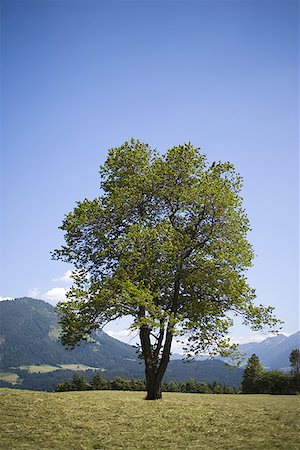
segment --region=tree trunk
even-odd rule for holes
[[[146,400],[158,400],[162,398],[161,377],[159,377],[155,370],[152,369],[154,368],[149,367],[148,368],[146,364],[145,374],[146,372],[146,383],[147,393]]]
[[[169,362],[171,346],[173,336],[171,332],[168,331],[166,334],[166,338],[162,353],[160,360],[159,359],[153,350],[150,339],[150,329],[146,326],[142,326],[140,329],[140,338],[143,356],[145,364],[146,385],[147,391],[147,400],[157,400],[162,398],[162,391],[161,386],[162,380]]]
[[[168,331],[166,338],[166,340],[162,354],[161,359],[158,365],[153,360],[145,359],[145,369],[146,381],[147,395],[146,400],[157,400],[162,398],[162,390],[161,386],[162,380],[169,362],[171,345],[172,341],[172,334]]]

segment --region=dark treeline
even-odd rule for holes
[[[264,394],[287,395],[291,395],[300,394],[300,380],[289,374],[285,374],[276,370],[271,371],[266,371],[263,373],[252,382],[250,386],[242,384],[242,393],[255,394]]]
[[[84,376],[78,373],[75,373],[71,381],[65,381],[57,385],[56,392],[93,390],[112,390],[135,391],[146,391],[145,381],[141,380],[133,380],[135,379],[128,380],[119,375],[113,380],[104,379],[100,374],[94,375],[88,384]],[[220,394],[233,394],[237,392],[235,388],[217,383],[216,382],[209,384],[202,381],[196,381],[191,379],[184,382],[175,382],[177,381],[166,382],[162,384],[162,390],[165,392],[199,393]]]
[[[226,385],[238,390],[240,386],[242,378],[242,369],[230,369],[221,361],[213,361],[207,360],[185,363],[181,361],[171,361],[169,371],[165,377],[166,384],[170,384],[174,387],[173,381],[177,385],[183,384],[188,379],[199,380],[199,373],[201,365],[201,373],[205,384],[212,385],[214,382],[222,386]],[[0,380],[0,387],[10,387],[10,388],[52,392],[56,390],[57,385],[64,383],[65,380],[71,379],[74,372],[70,370],[59,370],[43,373],[33,373],[16,368],[9,368],[9,372],[14,373],[19,376],[19,383],[14,385]],[[91,383],[92,377],[99,372],[107,380],[113,380],[119,376],[127,380],[139,380],[143,379],[143,371],[126,370],[124,367],[117,366],[113,369],[105,369],[105,371],[85,370],[84,375],[87,383]]]
[[[266,371],[261,364],[257,355],[253,354],[249,359],[243,374],[242,386],[242,393],[249,394],[264,394],[287,395],[300,394],[300,376],[299,369],[295,370],[291,363],[291,371],[288,375],[277,370]],[[297,349],[291,353],[292,356],[295,351],[297,354]],[[297,361],[293,364],[296,365]],[[300,352],[298,357],[300,357]]]

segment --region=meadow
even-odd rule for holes
[[[90,370],[95,371],[97,370],[103,372],[105,371],[105,369],[92,367],[82,364],[63,364],[56,366],[46,364],[44,365],[22,365],[14,369],[19,369],[27,372],[30,374],[45,374],[53,372],[65,370],[75,371],[81,371],[85,372]],[[17,374],[13,372],[8,372],[0,371],[0,381],[8,382],[13,385],[21,384],[22,378]]]
[[[62,364],[57,366],[45,365],[23,365],[19,366],[19,369],[28,371],[30,373],[48,373],[52,371],[61,370],[61,369],[66,370],[78,371],[78,370],[82,371],[93,370],[99,370],[104,371],[104,369],[98,368],[93,367],[82,364]],[[1,377],[1,372],[0,375]]]
[[[299,418],[300,396],[186,394],[164,393],[162,401],[145,401],[143,392],[98,391],[53,393],[22,391],[11,389],[0,389],[1,430],[0,449],[13,449],[67,450],[75,449],[149,449],[153,450],[166,449],[240,449],[250,450],[259,449],[283,449],[290,450],[299,448],[300,430]]]

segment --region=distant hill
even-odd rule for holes
[[[18,367],[22,365],[37,365],[48,364],[52,365],[69,364],[84,364],[89,366],[98,367],[114,368],[119,365],[129,365],[138,361],[136,349],[109,336],[103,332],[93,335],[94,342],[83,342],[72,351],[65,349],[59,341],[59,330],[58,319],[53,306],[43,301],[29,298],[20,298],[13,301],[0,301],[0,366],[3,371],[11,367]]]
[[[287,370],[290,367],[289,356],[292,350],[296,348],[300,348],[300,330],[294,334],[289,336],[281,334],[268,338],[258,343],[252,342],[245,344],[239,345],[239,350],[243,353],[245,353],[248,359],[254,352],[259,358],[263,366],[267,368]]]
[[[129,378],[143,378],[143,368],[137,355],[136,348],[119,341],[102,332],[93,335],[93,342],[83,342],[72,350],[64,349],[59,340],[59,329],[58,318],[52,305],[40,300],[25,297],[13,300],[0,302],[0,386],[12,386],[23,389],[46,390],[54,390],[57,384],[72,377],[72,370],[83,370],[83,366],[88,366],[102,371],[107,378],[113,378],[119,374]],[[91,376],[94,371],[86,371],[87,376]]]
[[[102,332],[92,335],[93,342],[83,342],[73,350],[66,350],[59,341],[59,329],[58,318],[54,310],[53,306],[43,301],[25,297],[9,301],[0,301],[0,368],[2,373],[16,373],[23,381],[19,387],[52,390],[56,383],[61,382],[61,377],[66,378],[66,371],[58,370],[49,373],[33,374],[26,374],[21,366],[43,365],[58,366],[69,364],[84,365],[100,369],[105,377],[110,378],[121,375],[127,378],[144,378],[144,367],[137,354],[136,348],[121,342]],[[193,361],[188,363],[180,360],[170,361],[165,377],[165,381],[183,381],[190,378],[207,382],[215,382],[237,387],[241,384],[242,369],[232,369],[223,362],[219,360]],[[10,379],[11,375],[6,375],[6,379]]]

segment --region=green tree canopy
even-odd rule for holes
[[[246,367],[243,374],[242,385],[242,392],[250,394],[259,392],[258,386],[258,382],[260,378],[264,373],[263,367],[261,364],[257,355],[253,354],[248,360]]]
[[[291,368],[292,373],[298,377],[300,377],[300,350],[298,349],[293,349],[289,356]]]
[[[251,266],[254,254],[247,238],[249,222],[242,205],[241,191],[242,180],[230,162],[208,164],[207,157],[189,143],[169,149],[165,155],[161,155],[142,142],[133,140],[109,150],[105,164],[100,168],[101,192],[98,198],[78,202],[74,210],[66,216],[61,227],[65,234],[65,245],[54,252],[53,257],[73,264],[76,269],[73,273],[74,283],[68,294],[68,302],[60,303],[58,308],[61,318],[63,344],[72,346],[92,332],[110,321],[123,316],[132,316],[132,329],[139,330],[142,355],[145,363],[148,399],[160,398],[162,378],[168,364],[173,336],[188,336],[188,349],[194,354],[205,351],[228,353],[233,349],[226,335],[232,323],[232,314],[241,316],[246,324],[257,330],[267,327],[276,327],[278,320],[272,316],[273,307],[254,306],[255,292],[247,283],[245,272]]]

